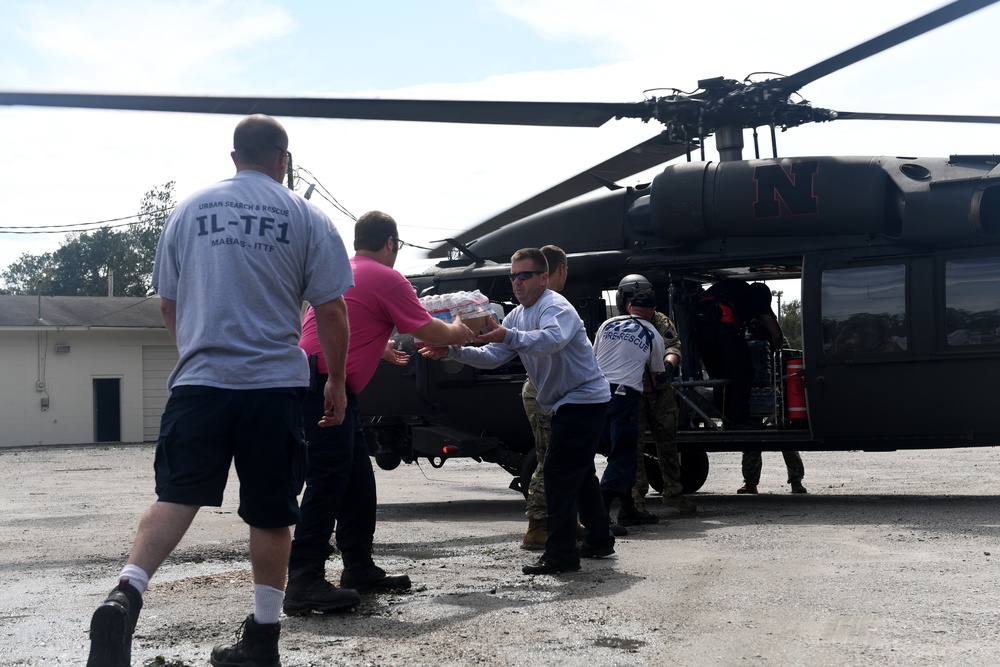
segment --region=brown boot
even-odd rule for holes
[[[692,515],[696,513],[697,509],[695,503],[687,499],[682,494],[678,494],[673,496],[663,496],[662,501],[663,505],[676,508],[681,515]]]
[[[543,550],[547,537],[546,523],[545,519],[529,519],[527,530],[521,543],[520,548],[526,550]]]

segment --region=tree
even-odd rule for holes
[[[50,290],[44,274],[46,269],[52,260],[52,253],[46,253],[39,255],[33,255],[29,253],[23,253],[15,262],[10,265],[0,276],[4,282],[4,286],[0,293],[16,295],[29,295],[39,293],[49,293]],[[44,280],[45,284],[41,284]]]
[[[142,280],[144,285],[149,285],[151,278],[156,249],[164,224],[169,213],[176,205],[174,198],[174,181],[170,181],[160,188],[155,188],[146,192],[141,203],[138,218],[138,223],[130,227],[127,232],[128,239],[137,252],[138,266],[143,268]]]
[[[0,274],[6,293],[23,295],[41,293],[64,296],[106,296],[113,285],[113,296],[150,296],[153,292],[150,283],[157,242],[167,216],[175,204],[173,194],[175,182],[172,181],[146,192],[141,203],[137,221],[120,230],[105,227],[94,231],[68,235],[65,242],[54,252],[37,255],[25,253]]]
[[[790,349],[802,349],[802,328],[801,303],[798,299],[782,303],[779,318],[779,323],[782,331],[788,340]]]

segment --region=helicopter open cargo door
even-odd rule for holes
[[[1000,254],[995,248],[988,253],[963,251],[895,252],[882,248],[807,256],[803,266],[803,321],[806,400],[813,437],[835,448],[890,449],[909,447],[946,447],[1000,443],[1000,418],[984,402],[1000,373]]]

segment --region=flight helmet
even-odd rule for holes
[[[628,313],[626,308],[625,299],[630,297],[636,293],[641,291],[652,290],[652,284],[643,276],[639,274],[630,274],[623,277],[619,284],[616,296],[616,305],[620,315],[627,315]]]

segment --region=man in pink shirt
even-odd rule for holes
[[[323,420],[323,393],[311,388],[302,405],[307,441],[306,489],[301,502],[301,519],[295,529],[283,609],[288,614],[347,611],[360,601],[359,593],[411,588],[408,575],[388,575],[373,562],[372,551],[376,519],[376,482],[359,418],[357,396],[371,379],[381,358],[401,366],[409,362],[407,354],[393,349],[390,338],[394,329],[436,345],[463,344],[473,341],[475,334],[457,318],[450,324],[432,317],[419,301],[412,285],[393,267],[401,244],[395,220],[383,212],[371,211],[356,221],[354,245],[356,255],[351,260],[355,285],[344,294],[350,326],[350,337],[346,365],[347,406],[343,424],[326,426]],[[316,333],[315,319],[311,308],[306,311],[300,345],[314,359],[318,376],[312,386],[323,388],[328,371]],[[336,524],[336,546],[341,552],[344,565],[338,589],[325,579],[325,562],[335,549],[330,542]]]

